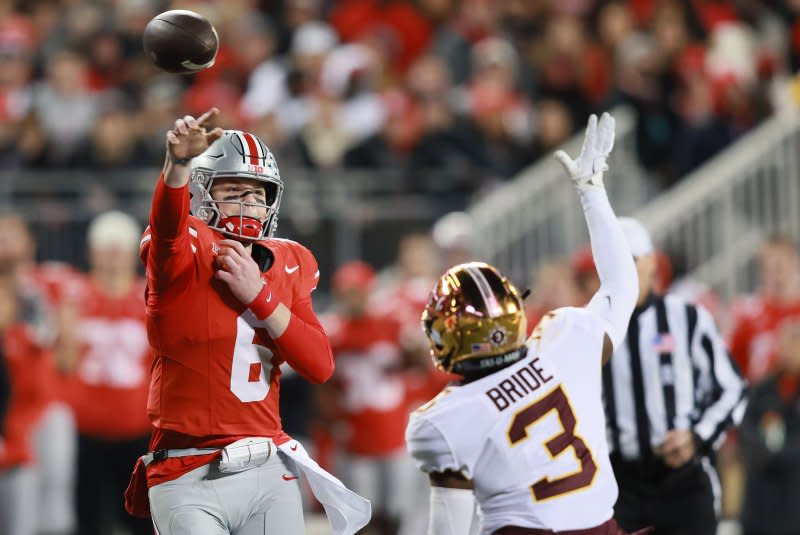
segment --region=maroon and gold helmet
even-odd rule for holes
[[[497,269],[485,263],[471,262],[452,267],[439,280],[430,297],[422,316],[422,327],[430,343],[432,359],[439,370],[463,375],[492,370],[519,359],[526,336],[526,317],[519,292]]]

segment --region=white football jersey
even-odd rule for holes
[[[584,529],[600,525],[611,518],[617,497],[617,486],[609,460],[601,392],[602,349],[606,330],[605,320],[582,308],[561,308],[547,315],[527,343],[527,354],[519,362],[474,382],[445,388],[438,396],[412,414],[406,436],[409,450],[424,472],[457,471],[472,480],[482,519],[481,534],[489,534],[505,525],[556,530]]]

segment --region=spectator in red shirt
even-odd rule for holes
[[[54,351],[43,352],[41,359],[37,361],[35,374],[42,410],[36,413],[34,439],[35,443],[37,508],[36,519],[39,532],[51,534],[71,533],[74,525],[73,496],[75,456],[75,431],[72,412],[63,401],[63,376],[58,372]],[[74,290],[75,270],[71,267],[55,263],[35,264],[36,247],[33,237],[24,220],[15,213],[0,214],[0,267],[11,275],[16,291],[27,304],[21,319],[27,326],[38,345],[51,349],[58,333],[53,311],[58,302]]]
[[[774,370],[777,358],[776,346],[778,333],[785,320],[796,320],[800,315],[800,256],[793,241],[787,237],[778,235],[770,238],[763,244],[759,257],[760,287],[757,294],[743,299],[733,305],[732,314],[734,318],[730,341],[730,348],[745,377],[754,382],[759,381]]]
[[[35,435],[48,404],[47,383],[40,379],[46,375],[45,369],[52,363],[52,356],[31,325],[24,320],[24,311],[32,306],[30,299],[23,294],[12,273],[12,264],[0,262],[0,358],[6,394],[0,405],[0,532],[16,535],[33,535],[37,533],[42,503],[37,492],[37,477]]]
[[[71,371],[66,396],[75,414],[79,434],[78,449],[78,480],[77,491],[79,532],[83,535],[99,535],[113,529],[106,522],[124,525],[132,534],[152,534],[152,522],[128,516],[118,498],[127,486],[130,467],[142,453],[147,451],[151,427],[146,411],[151,358],[145,324],[144,282],[137,275],[139,237],[141,233],[138,223],[131,217],[121,212],[108,212],[96,217],[87,231],[91,271],[89,277],[82,280],[80,292],[62,306],[71,309],[72,324],[61,333],[60,342],[65,360],[64,367]]]
[[[390,315],[372,311],[368,304],[375,277],[373,269],[365,262],[355,261],[341,266],[334,275],[332,285],[336,309],[327,319],[325,326],[330,339],[336,365],[335,382],[323,395],[323,410],[338,423],[338,429],[334,430],[341,447],[338,472],[349,487],[372,501],[373,517],[367,529],[374,533],[387,535],[396,533],[404,517],[414,516],[408,506],[414,495],[413,485],[417,478],[410,458],[405,449],[404,434],[408,419],[408,381],[399,339],[401,324]]]

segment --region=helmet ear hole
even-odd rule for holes
[[[264,185],[265,191],[265,203],[268,207],[272,207],[276,201],[278,197],[278,188],[277,184],[272,183],[268,183]]]

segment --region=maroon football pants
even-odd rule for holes
[[[619,527],[614,519],[611,519],[599,526],[591,528],[576,530],[554,532],[550,530],[510,526],[506,526],[494,532],[494,535],[645,535],[651,532],[651,527],[629,534]]]

